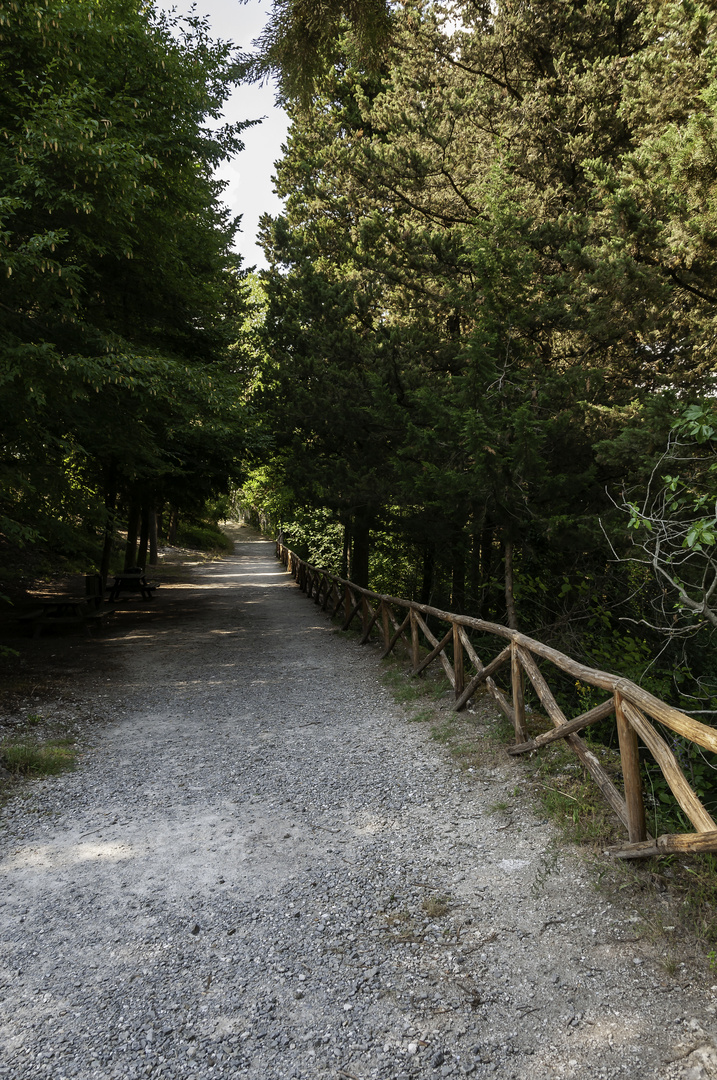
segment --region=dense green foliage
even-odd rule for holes
[[[387,40],[390,26],[390,14],[387,0],[273,0],[270,17],[258,41],[259,51],[244,58],[246,74],[256,81],[274,75],[284,101],[298,96],[304,103],[310,100],[316,82],[329,63],[341,60],[340,37],[347,32],[351,34],[353,50],[359,56],[364,67],[375,69]]]
[[[247,415],[229,346],[235,340],[245,304],[232,239],[236,226],[220,202],[221,187],[211,176],[218,162],[241,149],[240,126],[212,129],[237,71],[231,46],[211,41],[201,19],[179,20],[127,1],[102,6],[85,0],[0,0],[0,365],[2,424],[0,527],[9,543],[44,538],[57,550],[90,551],[117,509],[135,502],[147,514],[164,501],[194,508],[236,476],[246,443]]]
[[[365,65],[351,22],[325,58],[310,101],[298,88],[291,103],[292,128],[277,178],[287,212],[263,225],[271,271],[265,276],[264,368],[256,398],[275,437],[274,454],[254,476],[247,494],[269,509],[306,553],[349,571],[358,582],[517,625],[601,666],[622,670],[669,695],[691,670],[708,707],[717,690],[712,651],[655,623],[652,604],[663,604],[665,587],[648,560],[631,561],[629,505],[641,503],[684,409],[701,409],[714,390],[715,252],[715,20],[711,5],[673,0],[442,4],[413,0],[395,9],[380,64]],[[702,527],[702,547],[714,544],[714,532]]]

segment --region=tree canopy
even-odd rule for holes
[[[294,508],[325,507],[345,529],[344,553],[356,539],[355,580],[524,625],[602,663],[615,664],[629,638],[639,659],[660,647],[651,629],[635,630],[663,586],[635,564],[614,563],[629,551],[629,533],[617,493],[643,490],[679,415],[714,391],[715,243],[714,197],[715,47],[712,6],[671,0],[444,4],[413,0],[390,11],[390,32],[367,64],[348,10],[332,8],[344,18],[312,77],[311,95],[288,74],[291,129],[277,177],[287,211],[263,224],[267,257],[266,375],[258,402],[277,439],[273,463],[262,471],[263,490],[287,518]]]
[[[347,32],[351,34],[353,50],[358,53],[365,68],[375,69],[390,36],[390,7],[387,0],[273,0],[270,17],[257,42],[257,53],[243,57],[247,76],[257,81],[273,76],[277,81],[281,98],[286,102],[297,97],[305,102],[310,99],[317,82],[330,64],[341,59],[340,39]]]
[[[192,489],[192,498],[228,483],[245,448],[248,417],[227,350],[236,339],[245,304],[240,267],[230,247],[237,225],[221,202],[221,185],[212,178],[217,163],[241,150],[241,124],[217,126],[223,103],[237,77],[237,58],[231,44],[211,41],[206,22],[194,16],[184,20],[126,1],[100,6],[88,0],[0,0],[0,273],[0,390],[3,402],[2,447],[2,529],[13,538],[41,535],[74,544],[83,522],[96,526],[121,495],[140,485],[154,499]]]

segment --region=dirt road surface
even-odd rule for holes
[[[663,938],[646,936],[639,912],[610,903],[595,887],[595,872],[575,854],[553,868],[554,833],[520,793],[520,766],[508,761],[468,776],[460,772],[421,724],[409,724],[382,684],[375,652],[340,638],[275,559],[271,543],[236,525],[236,555],[197,569],[184,584],[163,588],[151,604],[132,599],[101,640],[89,643],[67,634],[36,643],[73,672],[76,707],[103,715],[76,772],[36,782],[0,813],[0,1074],[17,1080],[142,1077],[278,1080],[421,1080],[462,1076],[512,1078],[692,1078],[717,1076],[715,994],[686,967],[668,972]],[[490,705],[476,705],[481,723],[493,723]]]

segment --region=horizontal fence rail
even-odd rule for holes
[[[629,841],[609,850],[622,859],[673,853],[717,852],[717,825],[692,789],[673,752],[651,721],[656,721],[704,749],[717,753],[717,730],[668,705],[628,679],[587,666],[538,641],[502,625],[370,591],[304,561],[278,540],[275,553],[306,594],[333,617],[342,614],[342,630],[348,630],[357,618],[361,625],[361,645],[375,632],[383,645],[382,657],[386,657],[401,640],[410,654],[412,674],[418,674],[438,659],[455,694],[454,711],[460,711],[483,684],[514,727],[516,742],[508,751],[512,756],[536,750],[562,738],[575,752],[626,829]],[[647,830],[639,761],[638,738],[648,748],[685,816],[692,822],[695,832],[651,837]],[[604,702],[570,720],[561,710],[535,659],[545,660],[585,684],[607,693]],[[578,732],[615,713],[624,786],[623,795]],[[532,739],[528,736],[525,708],[525,681],[526,675],[555,729]],[[492,635],[507,642],[494,658],[484,665],[470,641],[468,630]],[[497,685],[492,676],[504,665],[509,666],[510,697]],[[442,637],[435,636],[425,620],[430,617],[448,627]]]

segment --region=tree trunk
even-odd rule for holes
[[[108,577],[114,539],[114,531],[117,493],[116,488],[116,467],[113,463],[106,472],[105,493],[105,520],[103,545],[100,566],[103,590]]]
[[[477,616],[482,618],[482,606],[483,594],[481,572],[481,548],[480,539],[485,520],[485,513],[473,507],[472,514],[472,529],[470,555],[468,561],[468,587],[471,606]]]
[[[169,523],[167,539],[170,545],[175,545],[176,543],[178,527],[178,509],[173,505],[170,509]]]
[[[489,525],[485,525],[481,532],[480,547],[481,580],[480,595],[480,609],[483,618],[488,618],[493,611],[491,600],[491,580],[493,569],[493,555],[494,529]]]
[[[504,546],[505,580],[505,595],[508,627],[517,630],[518,626],[514,600],[513,557],[513,541],[506,540]]]
[[[149,508],[149,564],[156,567],[158,560],[158,522],[157,517],[156,506],[153,502]]]
[[[429,604],[432,596],[433,584],[435,565],[435,547],[433,543],[427,543],[424,548],[423,559],[423,568],[422,581],[419,602],[425,604]]]
[[[360,587],[368,588],[369,566],[370,524],[369,515],[363,510],[354,515],[352,534],[351,580]]]
[[[137,563],[143,570],[146,568],[149,537],[149,510],[148,506],[145,502],[142,507],[141,516],[141,525]]]
[[[345,580],[348,578],[349,567],[351,544],[351,528],[349,523],[345,523],[343,535],[343,547],[340,573],[340,577]]]
[[[140,506],[139,499],[133,494],[130,498],[130,502],[128,514],[127,537],[126,541],[124,567],[125,571],[136,565],[137,553],[136,555],[137,542],[140,520]]]
[[[458,614],[463,614],[465,607],[465,549],[462,533],[456,541],[453,549],[452,564],[451,610]]]

